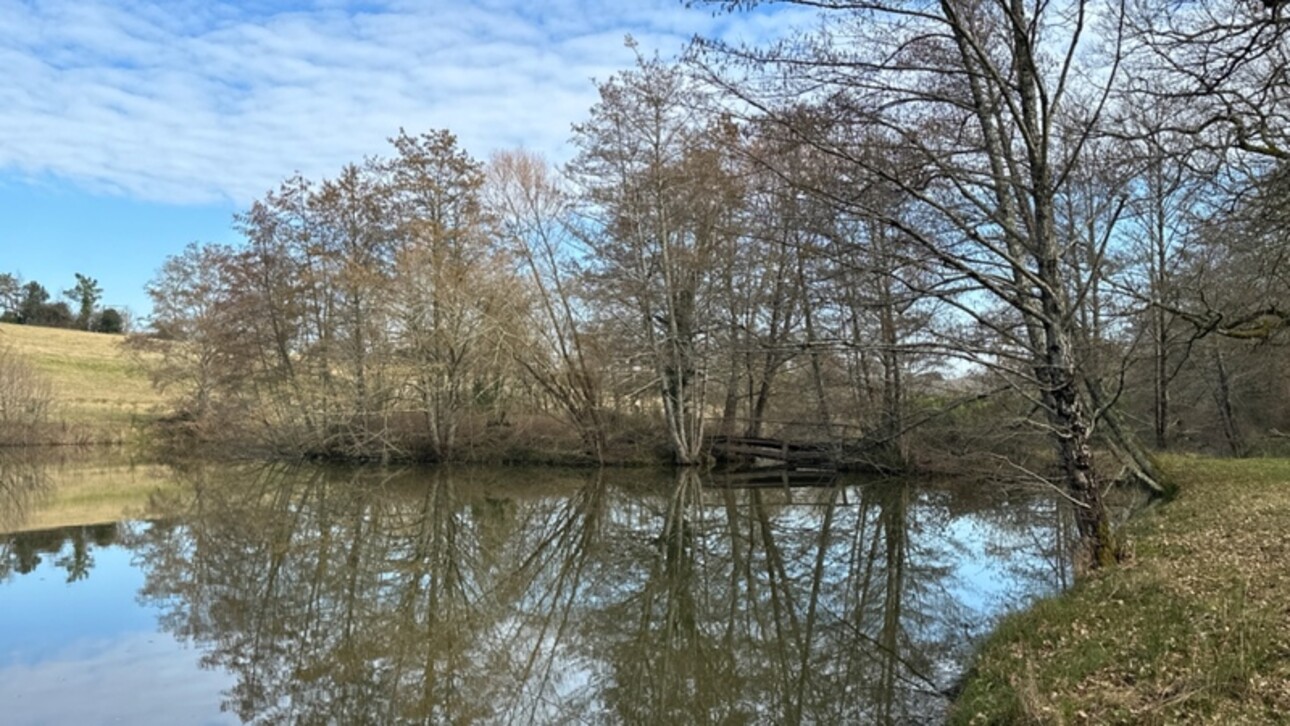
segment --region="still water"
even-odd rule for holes
[[[731,487],[732,482],[686,473],[504,469],[365,469],[210,465],[151,469],[142,484],[113,466],[72,468],[0,461],[0,659],[0,721],[6,724],[549,723],[936,723],[977,641],[1003,613],[1064,586],[1070,576],[1059,505],[1051,496],[982,485],[845,479],[816,487]],[[96,488],[140,491],[115,522],[93,507]],[[61,513],[71,526],[52,526]]]

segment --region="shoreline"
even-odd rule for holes
[[[1290,575],[1290,543],[1283,534],[1290,529],[1290,459],[1221,460],[1190,456],[1166,457],[1164,466],[1180,487],[1175,499],[1143,511],[1126,525],[1131,557],[1124,564],[1089,576],[1069,590],[1004,618],[981,645],[950,711],[949,724],[1060,723],[1282,723],[1290,721]]]

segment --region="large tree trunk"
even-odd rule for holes
[[[1053,411],[1050,416],[1052,422],[1057,452],[1068,494],[1075,505],[1075,519],[1080,541],[1082,562],[1093,569],[1113,563],[1118,558],[1118,548],[1114,540],[1102,497],[1101,484],[1097,475],[1090,446],[1091,418],[1085,409],[1074,380],[1073,371],[1056,366],[1051,369]]]
[[[817,416],[822,427],[825,440],[832,444],[836,443],[832,423],[832,414],[825,388],[823,368],[814,319],[813,306],[808,294],[804,292],[803,313],[813,389],[816,401]],[[804,291],[808,290],[803,269],[799,263],[799,281]]]
[[[1048,414],[1066,489],[1073,502],[1084,562],[1093,569],[1115,562],[1118,554],[1103,501],[1090,445],[1093,428],[1093,413],[1087,410],[1079,387],[1081,374],[1075,353],[1075,326],[1080,325],[1071,312],[1066,296],[1068,289],[1061,248],[1056,234],[1055,187],[1048,146],[1053,123],[1052,109],[1039,97],[1043,78],[1036,72],[1036,50],[1025,28],[1015,23],[1028,17],[1024,0],[1010,0],[1014,56],[1018,69],[1018,87],[1021,110],[1020,121],[1027,137],[1028,187],[1033,222],[1026,241],[1035,259],[1040,319],[1030,328],[1042,327],[1043,350],[1034,350],[1042,364],[1037,376],[1048,404]]]
[[[1100,478],[1097,474],[1090,443],[1094,428],[1094,413],[1087,408],[1080,384],[1084,376],[1078,367],[1074,353],[1074,337],[1067,328],[1071,323],[1060,293],[1063,289],[1060,273],[1060,262],[1055,254],[1041,254],[1038,273],[1048,290],[1041,295],[1042,320],[1040,324],[1044,346],[1036,372],[1046,405],[1051,437],[1055,447],[1065,489],[1075,508],[1074,514],[1080,539],[1081,563],[1094,570],[1117,560],[1118,552],[1102,497]],[[1041,250],[1056,250],[1055,246],[1041,238],[1037,247]],[[1045,204],[1036,203],[1037,218],[1044,219]]]
[[[884,279],[879,282],[880,304],[880,333],[882,349],[880,355],[883,373],[882,412],[882,437],[885,449],[897,464],[903,465],[907,462],[908,452],[905,443],[904,422],[904,386],[901,368],[902,364],[897,348],[900,342],[896,318],[895,302],[890,279]]]

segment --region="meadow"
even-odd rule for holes
[[[126,336],[62,329],[0,323],[0,345],[8,345],[47,383],[52,394],[50,424],[38,443],[62,444],[124,443],[159,415],[162,397],[152,386],[146,373],[123,344]]]

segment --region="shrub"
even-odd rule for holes
[[[0,444],[19,444],[27,442],[48,420],[53,398],[51,387],[17,352],[7,345],[0,344]]]
[[[101,333],[120,334],[125,332],[125,322],[124,318],[120,312],[113,308],[106,308],[95,316],[92,322],[92,330]]]

